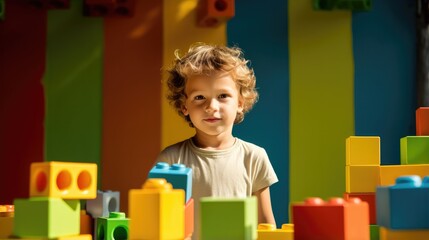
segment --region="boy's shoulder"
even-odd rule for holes
[[[242,147],[248,151],[255,152],[261,152],[265,153],[266,152],[264,148],[253,143],[243,140],[239,138],[237,138],[237,140]]]

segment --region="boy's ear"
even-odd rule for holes
[[[187,109],[185,105],[182,105],[181,110],[184,115],[184,116],[188,116],[189,114]]]
[[[243,112],[244,107],[244,103],[243,99],[239,99],[238,104],[238,112]]]

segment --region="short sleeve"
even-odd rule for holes
[[[254,172],[253,174],[254,178],[253,182],[252,191],[253,193],[258,191],[261,189],[268,187],[277,182],[278,182],[278,179],[276,174],[272,166],[267,153],[263,148],[258,147],[258,148],[255,152],[254,158],[255,158],[255,166],[253,170]]]

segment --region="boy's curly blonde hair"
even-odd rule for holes
[[[168,91],[167,98],[172,106],[175,108],[179,115],[183,117],[189,124],[192,128],[193,126],[190,118],[182,113],[182,108],[186,99],[185,88],[188,77],[198,75],[210,75],[217,72],[225,72],[229,73],[237,85],[241,97],[243,101],[243,112],[238,113],[234,122],[236,125],[244,120],[244,114],[251,110],[251,109],[258,99],[258,93],[255,88],[256,80],[253,69],[247,66],[248,60],[244,59],[243,54],[241,49],[237,47],[229,47],[203,44],[199,43],[191,46],[186,54],[180,56],[179,51],[175,50],[175,59],[171,67],[166,71],[170,74],[167,81]]]

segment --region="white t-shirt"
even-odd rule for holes
[[[278,181],[277,177],[266,152],[264,149],[256,145],[237,138],[233,145],[227,149],[217,150],[207,150],[196,147],[190,137],[189,139],[179,142],[164,149],[157,158],[157,162],[166,162],[170,164],[179,163],[183,164],[187,167],[192,168],[193,174],[192,197],[195,202],[194,234],[192,239],[198,239],[199,231],[199,199],[206,196],[229,197],[245,197],[249,196],[261,189],[270,186]]]

